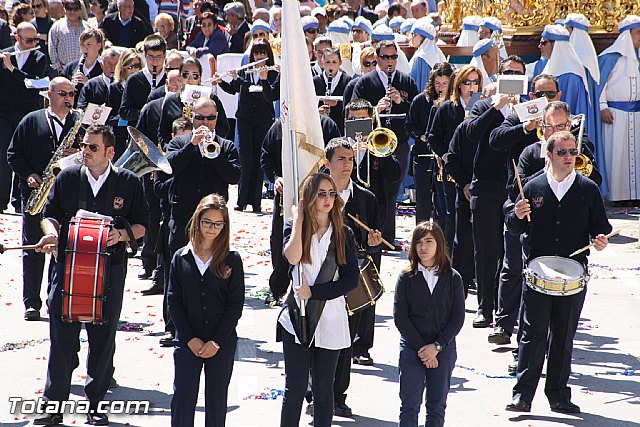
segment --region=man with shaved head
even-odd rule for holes
[[[26,52],[27,50],[38,46],[37,32],[33,24],[26,22],[22,22],[17,26],[16,35],[16,43],[0,52],[0,105],[0,212],[4,211],[8,205],[11,191],[12,179],[12,172],[7,162],[7,150],[14,131],[19,122],[26,114],[39,108],[41,101],[37,89],[27,89],[24,84],[24,79],[37,79],[45,77],[47,69],[47,60],[44,54],[37,50]],[[17,196],[13,206],[20,207],[19,196]]]

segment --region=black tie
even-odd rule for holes
[[[55,142],[56,147],[60,144],[64,130],[64,123],[56,117],[52,115],[49,116],[50,120],[53,137]],[[57,135],[56,126],[55,127],[56,122],[61,127],[61,131],[60,136]]]

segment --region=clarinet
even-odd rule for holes
[[[86,62],[87,57],[87,53],[83,53],[78,63],[78,66],[76,72],[79,72],[84,74],[83,71],[85,62]],[[75,81],[75,86],[77,87],[81,87],[82,85],[83,84],[78,81]]]
[[[333,76],[333,71],[329,69],[327,77],[327,81],[326,96],[331,96],[331,91]]]
[[[157,67],[154,65],[152,68],[152,90],[156,88],[157,80]]]
[[[387,69],[387,83],[386,95],[385,95],[389,100],[390,105],[389,106],[386,111],[386,114],[390,116],[392,108],[391,102],[392,103],[390,96],[390,92],[392,81],[392,68],[390,64]],[[391,118],[387,116],[386,121],[386,127],[390,129],[391,123]]]

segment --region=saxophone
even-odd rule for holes
[[[40,187],[32,191],[27,204],[26,212],[31,215],[39,215],[42,211],[47,200],[48,195],[52,188],[57,175],[61,170],[58,164],[58,160],[65,157],[63,153],[66,149],[71,148],[75,140],[77,134],[82,124],[82,117],[83,113],[82,110],[70,108],[70,114],[76,114],[76,122],[73,127],[65,137],[56,150],[42,175],[42,183]]]

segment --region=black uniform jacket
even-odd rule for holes
[[[38,79],[43,78],[47,75],[48,61],[45,55],[38,51],[31,51],[22,69],[18,68],[15,56],[10,59],[15,68],[11,73],[2,65],[0,65],[0,114],[4,115],[7,114],[16,115],[19,117],[16,122],[25,115],[30,112],[42,108],[42,100],[37,89],[26,89],[24,82],[25,79]],[[11,46],[1,52],[15,52],[15,46]]]
[[[344,133],[344,106],[342,101],[339,101],[335,106],[331,107],[329,117],[337,124],[341,131],[341,133]],[[343,96],[347,85],[351,79],[344,71],[342,71],[338,82],[334,90],[331,92],[330,96]],[[325,96],[327,92],[327,86],[325,82],[324,75],[318,75],[312,78],[316,95],[321,96]],[[324,104],[320,100],[319,105]]]
[[[77,102],[77,108],[84,110],[90,102],[97,105],[105,105],[108,103],[109,89],[109,83],[105,80],[103,74],[89,79],[80,91]]]
[[[124,86],[124,90],[121,97],[121,103],[119,109],[119,113],[123,120],[129,121],[131,125],[137,123],[140,111],[147,101],[149,94],[153,89],[142,70],[140,70],[131,75],[127,80]],[[157,78],[156,87],[164,85],[166,80],[166,71],[161,78]]]
[[[243,265],[242,260],[238,252],[232,251],[228,254],[225,261],[229,274],[228,278],[221,278],[217,276],[208,268],[202,276],[196,264],[193,252],[185,246],[177,251],[174,255],[171,266],[167,298],[169,311],[176,328],[176,339],[186,344],[193,338],[198,338],[205,342],[213,340],[222,347],[228,342],[232,343],[237,338],[236,327],[242,313],[244,301],[245,287]]]
[[[479,142],[474,162],[473,181],[501,181],[506,183],[507,165],[507,153],[493,150],[489,144],[489,138],[492,130],[493,130],[502,124],[505,118],[502,112],[493,107],[491,98],[476,102],[471,111],[466,130],[466,138]]]
[[[434,116],[429,133],[428,141],[431,148],[438,156],[443,157],[447,151],[454,132],[458,125],[463,122],[465,114],[464,108],[460,105],[456,105],[450,101],[444,101],[437,109]]]
[[[220,88],[226,92],[233,95],[239,92],[238,103],[236,118],[249,120],[256,118],[274,119],[275,115],[273,102],[279,99],[280,93],[279,72],[272,70],[268,72],[267,80],[258,80],[258,84],[254,84],[253,75],[245,75],[242,70],[238,74],[238,78],[228,83],[223,81],[219,83]],[[251,92],[250,87],[256,85],[262,88],[262,92]]]

